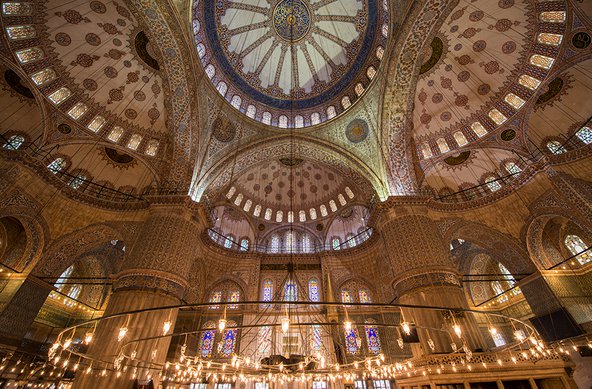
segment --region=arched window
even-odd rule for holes
[[[308,233],[304,233],[302,237],[302,252],[305,253],[310,253],[313,251],[312,248],[312,242],[309,234]]]
[[[273,235],[272,235],[270,243],[270,252],[273,253],[277,253],[279,252],[280,244],[280,240],[279,235],[275,234]]]
[[[262,357],[269,356],[271,352],[272,340],[272,334],[271,327],[267,326],[264,326],[259,328],[258,338],[259,344],[257,348],[257,354]]]
[[[215,291],[211,292],[209,300],[210,303],[220,303],[222,300],[222,292],[220,291]],[[219,309],[219,306],[217,305],[214,305],[210,306],[210,309]]]
[[[305,222],[306,220],[306,212],[304,210],[300,210],[299,213],[299,221],[301,222]]]
[[[493,192],[495,192],[501,189],[501,186],[494,176],[490,176],[485,179],[485,183],[486,182],[488,188]]]
[[[231,248],[233,244],[234,238],[232,235],[228,235],[225,239],[224,243],[224,247],[229,249]]]
[[[58,292],[62,292],[65,286],[66,286],[65,283],[73,272],[73,266],[71,266],[64,270],[64,271],[56,281],[54,285],[56,287]]]
[[[341,205],[344,206],[345,206],[347,202],[344,197],[342,193],[338,194],[338,200]]]
[[[273,297],[273,281],[270,279],[265,279],[263,283],[262,296],[262,300],[267,302],[268,301],[272,301]],[[263,305],[266,307],[270,307],[272,305],[268,304]]]
[[[576,134],[576,136],[579,140],[585,144],[591,144],[592,142],[592,129],[588,127],[585,126],[580,129]]]
[[[6,149],[11,150],[15,150],[19,149],[22,145],[24,143],[25,139],[23,136],[19,135],[12,135],[4,145],[3,147]]]
[[[546,146],[548,150],[552,153],[556,155],[564,153],[567,151],[563,145],[560,142],[556,141],[549,141]]]
[[[508,296],[504,293],[503,287],[499,281],[494,281],[490,284],[494,292],[497,297],[499,302],[504,302],[508,300]]]
[[[289,280],[285,283],[284,288],[284,301],[298,301],[298,295],[297,286],[296,282],[292,280]]]
[[[236,346],[237,336],[237,329],[226,329],[223,333],[223,341],[221,351],[222,357],[230,357],[234,352]],[[236,323],[233,321],[228,321],[228,327],[236,327]]]
[[[580,264],[583,265],[591,261],[592,259],[592,253],[589,251],[584,251],[587,250],[587,246],[579,236],[575,235],[567,235],[564,241],[565,244],[568,249],[573,255],[577,255],[577,259]]]
[[[381,351],[381,344],[378,329],[375,324],[376,322],[372,319],[367,319],[364,328],[367,342],[368,350],[370,354],[379,354]]]
[[[522,170],[516,163],[512,162],[506,162],[504,165],[505,168],[508,173],[511,174],[515,175],[520,173]]]
[[[70,289],[67,294],[70,298],[75,300],[79,297],[81,290],[81,285],[73,285]]]
[[[346,289],[342,289],[341,292],[341,299],[342,303],[353,303],[354,301],[353,297],[350,291]]]
[[[362,303],[367,304],[371,303],[371,299],[367,289],[362,289],[358,291],[359,298],[359,302]]]
[[[47,166],[48,168],[52,173],[56,174],[61,171],[66,166],[66,162],[65,159],[60,157],[61,158],[57,158],[53,161]]]
[[[330,208],[332,212],[336,212],[337,211],[337,207],[335,202],[334,200],[330,200],[329,203]]]
[[[286,233],[285,240],[285,251],[289,253],[297,251],[296,248],[296,244],[295,235],[293,231],[289,231]]]
[[[453,135],[459,147],[460,145],[461,147],[467,144],[468,142],[463,132],[459,131],[457,131]]]
[[[242,238],[240,244],[240,251],[248,251],[249,249],[249,239],[247,238]]]
[[[230,292],[228,298],[228,302],[239,302],[240,300],[240,291],[236,290]],[[227,307],[230,309],[237,309],[239,305],[235,304],[231,304]]]
[[[504,278],[508,284],[510,288],[514,287],[516,285],[516,281],[515,279],[509,271],[503,264],[499,263],[498,262],[498,267],[501,274],[504,275]]]
[[[205,323],[202,330],[202,335],[200,339],[200,345],[199,345],[201,357],[204,358],[210,357],[212,354],[216,331],[214,322],[209,321]]]
[[[314,324],[312,328],[312,342],[311,347],[313,352],[320,352],[322,348],[322,329],[320,325],[316,324]]]
[[[69,184],[70,187],[74,189],[79,189],[84,183],[86,179],[86,177],[84,174],[80,173],[71,179],[71,180]]]
[[[319,287],[318,282],[316,278],[311,278],[308,283],[309,295],[309,300],[313,302],[318,302],[320,301],[319,294]]]
[[[356,246],[356,241],[353,234],[352,233],[348,233],[345,238],[348,246],[349,247],[351,248]]]
[[[324,217],[328,215],[327,209],[325,205],[323,204],[321,204],[319,208],[320,208],[321,216]]]
[[[448,145],[448,144],[444,138],[440,138],[437,140],[437,144],[439,148],[441,153],[445,153],[449,151],[450,149]]]
[[[333,250],[339,250],[340,248],[341,242],[339,237],[334,237],[331,242]]]
[[[347,354],[355,355],[359,353],[361,345],[361,340],[357,329],[354,325],[350,331],[344,330],[345,346]]]

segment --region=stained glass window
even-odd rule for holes
[[[366,74],[369,79],[372,80],[376,74],[376,69],[372,66],[370,66],[367,70]]]
[[[259,334],[258,332],[259,342],[257,353],[261,356],[266,356],[270,355],[271,351],[272,339],[272,334],[271,327],[267,326],[259,327]]]
[[[228,298],[228,302],[239,302],[240,300],[240,291],[231,291]],[[238,305],[236,304],[231,304],[227,307],[230,309],[234,309],[238,308]]]
[[[329,119],[330,119],[336,116],[336,111],[334,106],[329,106],[327,109],[327,115]]]
[[[38,60],[44,57],[44,52],[38,47],[31,47],[33,48],[28,48],[17,51],[14,53],[18,56],[17,57],[21,63],[26,63]]]
[[[487,130],[484,127],[480,122],[474,122],[471,126],[471,128],[475,134],[479,137],[482,137],[486,135],[487,134]]]
[[[547,70],[551,68],[554,62],[553,58],[537,54],[535,54],[530,57],[530,64]]]
[[[336,212],[337,211],[337,207],[336,204],[334,200],[330,200],[329,202],[329,206],[332,212]]]
[[[243,207],[243,209],[245,212],[249,212],[252,205],[252,200],[248,199],[245,203]]]
[[[151,139],[148,143],[145,153],[147,155],[151,156],[155,156],[157,152],[159,144],[159,141],[155,139]]]
[[[351,101],[349,97],[350,96],[344,96],[341,101],[341,102],[343,109],[346,109],[350,107],[351,105]]]
[[[441,153],[445,153],[449,151],[450,149],[445,139],[443,138],[439,138],[437,141],[437,143]]]
[[[67,294],[70,298],[75,300],[79,297],[81,290],[81,285],[73,285],[70,289]]]
[[[344,330],[345,346],[346,351],[348,354],[355,355],[359,353],[361,345],[361,340],[357,329],[354,325],[350,331]]]
[[[362,380],[357,380],[355,381],[354,382],[354,389],[367,389],[367,386],[366,381]]]
[[[505,340],[503,336],[500,332],[495,332],[497,333],[492,334],[492,338],[494,342],[496,347],[500,347],[505,345],[506,344]]]
[[[48,97],[53,103],[57,105],[61,103],[69,97],[71,96],[71,92],[68,88],[64,87],[62,87],[50,94]]]
[[[271,117],[272,119],[271,113],[266,111],[266,112],[263,113],[262,118],[262,122],[265,124],[271,124]]]
[[[12,135],[4,145],[3,148],[10,150],[15,150],[19,149],[22,145],[24,143],[25,139],[23,136],[19,135]]]
[[[362,303],[371,303],[371,299],[369,294],[367,290],[365,289],[360,289],[358,295],[359,293],[359,302]]]
[[[120,126],[115,126],[111,131],[108,136],[107,139],[113,142],[118,142],[122,135],[124,131]]]
[[[66,161],[62,158],[57,158],[53,161],[47,166],[50,171],[55,174],[61,171],[66,165]]]
[[[516,109],[520,109],[525,103],[525,101],[521,98],[513,93],[509,93],[504,97],[504,101]]]
[[[265,301],[272,301],[273,297],[273,282],[271,279],[267,279],[263,281],[262,300]],[[263,305],[266,307],[270,307],[272,305],[268,304]]]
[[[293,231],[289,231],[286,233],[285,240],[285,248],[286,252],[295,252],[296,250],[296,244],[295,235]]]
[[[312,389],[327,389],[327,382],[325,381],[313,381],[312,385]]]
[[[316,278],[311,278],[308,283],[309,295],[309,300],[313,302],[317,302],[320,301],[319,294],[319,289],[318,282]]]
[[[503,292],[505,292],[500,282],[498,281],[493,281],[491,284],[493,290],[498,299],[499,302],[504,302],[508,300],[508,296]]]
[[[215,324],[212,322],[208,322],[204,324],[203,329],[204,329],[200,340],[200,345],[199,345],[201,357],[204,358],[211,357],[215,338],[216,331],[215,328]]]
[[[278,126],[281,128],[287,128],[288,126],[288,117],[284,115],[282,115],[279,117]]]
[[[87,125],[88,129],[96,133],[97,132],[101,129],[106,122],[105,118],[99,115],[98,115],[94,117],[94,119]]]
[[[52,69],[51,68],[47,68],[45,69],[35,73],[31,76],[32,79],[36,85],[42,85],[56,78],[57,76],[56,72]]]
[[[280,240],[279,235],[275,234],[271,237],[270,249],[271,253],[277,253],[279,252],[280,244]]]
[[[302,237],[302,252],[305,253],[310,253],[313,251],[312,248],[312,241],[310,236],[308,233],[304,233]]]
[[[237,329],[226,329],[223,334],[223,341],[222,346],[221,353],[223,357],[230,357],[234,352],[236,344],[237,336]],[[228,324],[229,327],[235,327],[236,323],[233,321],[229,321]]]
[[[304,210],[300,210],[299,213],[299,221],[301,222],[305,222],[306,220],[306,212]]]
[[[591,250],[587,251],[587,246],[579,236],[575,235],[567,235],[564,241],[566,246],[573,255],[577,255],[578,262],[582,265],[586,264],[592,260],[592,253],[589,251]]]
[[[224,243],[224,247],[227,248],[231,248],[234,240],[234,237],[232,235],[228,235],[225,239]]]
[[[133,134],[130,139],[127,145],[128,148],[132,150],[137,150],[138,147],[142,140],[142,136],[138,134]]]
[[[465,136],[461,131],[457,131],[453,135],[456,141],[459,146],[463,146],[467,144],[468,142]]]
[[[311,348],[313,352],[320,352],[320,351],[322,347],[322,329],[320,325],[316,324],[315,323],[312,327],[312,341]]]
[[[430,146],[426,143],[424,143],[420,145],[421,154],[425,159],[430,158],[433,156]]]
[[[583,127],[576,133],[576,137],[582,142],[586,144],[591,144],[592,142],[592,129],[588,127]]]
[[[296,281],[290,280],[285,283],[284,290],[284,301],[297,301],[298,299],[298,295],[297,286],[295,282]]]
[[[381,344],[378,329],[373,320],[369,319],[370,320],[366,320],[366,324],[364,327],[368,348],[369,354],[379,354],[381,351]]]
[[[344,190],[349,199],[353,199],[355,196],[352,190],[347,186],[344,189]]]
[[[339,238],[338,237],[334,237],[332,240],[332,246],[333,250],[339,250],[340,248],[341,243]]]
[[[554,46],[558,46],[562,43],[563,35],[559,34],[547,33],[539,33],[537,37],[537,42],[541,44],[544,44]]]
[[[220,81],[217,85],[216,90],[223,96],[225,96],[228,89],[228,87],[226,83],[222,81]]]
[[[234,108],[239,109],[241,109],[240,108],[242,101],[241,97],[238,95],[234,95],[231,101],[231,104]]]
[[[276,215],[275,219],[277,223],[281,223],[283,220],[283,212],[282,210],[278,210],[276,213]]]
[[[214,303],[220,303],[222,299],[222,292],[220,291],[213,291],[210,295],[210,297],[209,302]],[[209,309],[219,309],[219,306],[217,305],[213,305],[209,307],[211,308]]]
[[[212,64],[208,64],[205,69],[205,71],[207,75],[210,79],[213,78],[216,72],[216,71],[213,65]]]
[[[57,289],[57,291],[61,292],[64,288],[66,286],[65,283],[73,272],[73,266],[71,266],[64,270],[64,271],[56,281],[54,285]]]
[[[556,141],[549,141],[546,146],[549,151],[556,155],[564,153],[567,151],[563,145],[560,142]]]
[[[505,168],[509,174],[519,174],[522,170],[516,163],[512,162],[506,162],[504,165]]]
[[[320,114],[317,112],[315,112],[311,114],[311,124],[314,125],[319,124],[320,122]]]
[[[350,291],[346,289],[342,289],[341,292],[341,299],[342,303],[352,303],[354,302],[353,297]]]
[[[493,192],[495,192],[501,189],[501,186],[499,182],[495,180],[497,179],[491,175],[490,177],[486,178],[485,182],[486,182],[488,188]]]
[[[77,120],[81,117],[87,112],[88,108],[85,104],[84,104],[80,102],[75,105],[68,111],[68,115],[75,120]]]
[[[545,12],[541,12],[540,16],[540,20],[544,22],[555,23],[561,23],[565,22],[566,18],[566,12],[564,11],[547,11]]]
[[[69,184],[70,187],[74,189],[79,189],[84,183],[86,179],[86,176],[83,174],[77,174],[76,176],[72,178]]]
[[[249,240],[246,238],[242,238],[240,242],[240,251],[248,251],[249,247]]]
[[[316,220],[317,218],[317,213],[315,208],[310,208],[309,211],[309,213],[311,220]]]
[[[356,246],[356,241],[353,234],[352,233],[348,233],[345,238],[348,245],[348,247],[350,247],[351,248]]]
[[[236,206],[240,206],[241,202],[242,204],[243,197],[244,197],[242,193],[239,193],[236,197],[234,201],[234,203]]]
[[[528,75],[521,75],[519,79],[519,84],[529,89],[533,90],[537,88],[541,83],[541,81],[535,78]]]
[[[256,107],[253,105],[248,105],[246,112],[247,116],[251,118],[254,118],[256,113]]]
[[[503,114],[497,109],[493,108],[495,109],[490,110],[488,114],[489,117],[498,125],[500,125],[507,121],[507,117]]]

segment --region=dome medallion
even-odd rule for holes
[[[310,29],[311,23],[311,14],[306,4],[300,0],[281,0],[275,7],[273,14],[273,24],[276,34],[288,42],[295,42],[300,40],[307,34]]]
[[[387,0],[366,0],[195,0],[193,7],[194,14],[193,27],[197,51],[206,73],[216,89],[234,107],[253,119],[279,128],[302,128],[322,123],[343,113],[364,94],[375,75],[383,55],[388,33]]]

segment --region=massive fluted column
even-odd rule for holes
[[[197,254],[199,235],[202,228],[194,216],[195,212],[182,205],[153,205],[148,218],[140,231],[139,238],[131,249],[121,272],[117,274],[113,287],[114,291],[109,301],[105,316],[128,311],[179,304],[186,287],[191,265]],[[97,328],[89,353],[96,359],[112,363],[119,353],[122,345],[131,339],[146,338],[162,335],[165,321],[170,320],[173,324],[173,329],[177,314],[177,310],[164,310],[108,320],[101,323]],[[134,378],[145,379],[150,375],[158,385],[158,370],[149,371],[142,361],[147,362],[155,367],[164,363],[171,338],[163,338],[158,340],[149,340],[139,343],[128,350],[127,356],[135,349],[136,353],[135,360],[123,362],[127,367],[121,370],[119,376],[113,372],[108,372],[104,377],[100,374],[88,375],[81,372],[76,377],[74,388],[119,388],[124,389],[132,387]],[[119,329],[125,326],[129,331],[120,343],[117,339]],[[93,368],[101,369],[105,366],[100,363],[94,363]]]
[[[393,283],[399,303],[414,305],[459,308],[467,308],[468,304],[460,282],[460,277],[451,260],[449,246],[443,239],[436,225],[427,215],[426,206],[417,203],[406,205],[400,200],[391,200],[379,218],[377,226],[384,240],[387,255],[395,275]],[[444,330],[452,333],[454,340],[460,349],[462,343],[452,331],[453,322],[458,323],[462,330],[462,337],[471,349],[480,348],[483,343],[476,323],[471,313],[452,318],[447,311],[404,308],[402,313],[406,321],[415,323],[419,327],[420,348],[413,347],[414,354],[426,354],[447,352],[451,351],[451,337]],[[429,338],[434,342],[434,351],[429,345]]]

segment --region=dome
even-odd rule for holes
[[[344,112],[364,94],[375,75],[383,55],[388,33],[387,3],[374,0],[349,0],[339,1],[305,0],[238,0],[213,2],[201,1],[194,2],[193,29],[197,51],[207,76],[217,90],[235,108],[259,122],[281,128],[301,128],[321,123],[335,117]]]

